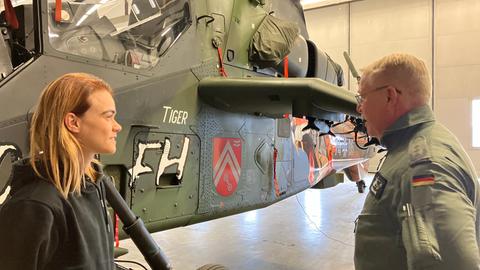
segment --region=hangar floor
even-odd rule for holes
[[[232,270],[300,270],[325,269],[353,270],[354,222],[362,207],[367,193],[359,194],[355,184],[347,180],[333,188],[322,190],[308,190],[264,209],[252,211],[216,220],[170,230],[153,234],[154,238],[166,254],[175,270],[193,270],[207,263],[221,264]],[[129,253],[120,259],[124,260],[133,260],[141,263],[148,267],[142,256],[130,240],[123,240],[119,246],[129,249]],[[144,269],[134,265],[122,263],[122,265],[135,269]],[[372,177],[371,174],[366,181],[368,187]]]

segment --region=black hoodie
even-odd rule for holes
[[[41,270],[45,269],[106,270],[114,269],[113,246],[113,236],[108,213],[105,206],[103,181],[105,177],[100,177],[96,184],[87,179],[79,195],[69,194],[68,199],[64,199],[54,185],[38,177],[34,172],[28,160],[22,160],[14,165],[9,199],[2,206],[0,210],[0,270]]]

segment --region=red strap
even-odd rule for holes
[[[280,195],[279,187],[276,175],[276,162],[278,155],[278,151],[275,147],[274,149],[273,158],[273,167],[274,181],[274,185],[275,193],[277,197]]]
[[[223,60],[223,56],[221,47],[218,47],[217,49],[219,60],[219,71],[220,75],[224,76],[222,77],[226,77],[228,76],[224,68]]]
[[[117,214],[115,212],[115,222],[114,235],[115,243],[115,247],[119,247],[119,218]]]
[[[287,78],[289,77],[288,64],[289,66],[288,61],[288,57],[287,55],[284,59],[284,77]]]
[[[14,29],[18,29],[19,27],[19,23],[14,9],[12,5],[11,0],[4,0],[5,15],[5,19],[8,24],[10,28]]]
[[[333,159],[334,152],[336,151],[336,146],[331,143],[330,138],[329,136],[325,136],[325,141],[327,153],[327,157],[328,161],[332,161]]]
[[[62,1],[60,0],[56,0],[55,13],[55,20],[57,23],[61,22],[61,17],[62,5]]]
[[[314,153],[315,149],[313,149],[309,152],[308,156],[309,164],[309,180],[310,184],[313,184],[315,180],[315,168]]]

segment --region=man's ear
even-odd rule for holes
[[[399,96],[399,93],[395,87],[389,86],[387,90],[387,101],[390,103],[396,103],[400,100],[398,100]]]
[[[70,112],[69,114],[68,112],[64,119],[64,123],[67,129],[71,132],[75,134],[80,132],[80,120],[75,114]]]

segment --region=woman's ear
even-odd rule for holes
[[[70,112],[69,114],[68,112],[64,119],[64,123],[67,129],[71,132],[75,134],[80,132],[80,120],[75,114]]]

